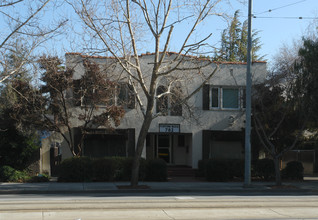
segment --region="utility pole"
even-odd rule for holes
[[[252,0],[249,0],[248,7],[248,36],[247,57],[247,63],[246,84],[246,115],[245,136],[245,170],[244,185],[245,187],[249,187],[251,183],[251,93],[252,81],[251,74],[252,52],[251,54],[252,46]]]

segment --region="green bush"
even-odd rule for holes
[[[58,180],[58,181],[65,182],[87,182],[92,181],[94,176],[93,169],[93,164],[92,159],[91,159],[87,157],[74,157],[65,160],[59,165],[58,170],[59,175]]]
[[[240,160],[232,159],[225,160],[227,159],[221,160],[210,159],[205,162],[205,176],[208,181],[229,181],[234,179],[235,178],[243,178],[244,174],[244,161]]]
[[[285,179],[299,180],[303,180],[304,168],[301,162],[297,161],[289,161],[286,166],[282,171],[282,177]]]
[[[131,169],[133,161],[133,158],[117,157],[112,157],[112,163],[113,161],[115,171],[114,176],[114,180],[119,181],[126,181],[130,180],[131,174]]]
[[[229,181],[230,179],[230,171],[229,164],[224,160],[217,160],[211,159],[207,161],[206,168],[206,177],[207,181],[219,181],[217,182]]]
[[[37,182],[49,182],[49,176],[45,174],[39,174],[36,176],[34,176],[29,179],[28,182],[36,183]]]
[[[130,181],[131,177],[132,170],[133,158],[115,157],[108,158],[92,159],[85,157],[75,157],[64,160],[59,167],[59,174],[58,181],[65,182],[72,182],[95,181]],[[162,160],[158,159],[150,160],[140,159],[139,178],[140,181],[148,180],[151,181],[167,181],[167,167],[166,163]]]
[[[28,180],[29,178],[29,177],[25,172],[16,170],[13,168],[9,166],[4,166],[0,167],[0,180],[4,182],[24,182]]]
[[[255,176],[265,180],[270,180],[274,178],[275,176],[275,170],[274,161],[270,159],[260,159],[262,160],[258,160],[255,162],[253,170],[254,170],[254,174]]]
[[[197,178],[198,177],[205,177],[206,171],[207,161],[209,160],[199,160],[198,163],[198,169],[197,169],[195,174]]]
[[[115,180],[120,181],[129,181],[131,180],[132,168],[133,162],[133,158],[114,157],[113,160],[114,158],[116,166],[115,176]],[[146,173],[146,160],[142,158],[140,159],[139,176],[139,180],[142,181],[145,179]]]
[[[167,181],[167,165],[165,161],[161,159],[153,159],[147,161],[146,180],[149,181]]]
[[[116,161],[116,159],[110,158],[99,158],[101,159],[97,159],[93,160],[93,164],[94,180],[97,181],[113,181],[115,178],[116,169],[118,169],[118,164]]]
[[[244,160],[234,159],[228,159],[230,160],[225,160],[225,161],[228,165],[230,179],[238,178],[240,179],[244,178]]]

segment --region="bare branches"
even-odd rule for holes
[[[16,1],[10,2],[5,4],[1,4],[0,7],[1,8],[2,7],[6,7],[14,5],[23,1],[25,0],[18,0]]]
[[[6,80],[13,75],[19,72],[23,66],[26,62],[24,61],[22,62],[21,62],[19,66],[15,69],[0,78],[0,83],[4,82]]]
[[[0,78],[0,83],[3,83],[8,80],[11,79],[27,66],[31,68],[34,62],[30,59],[32,55],[39,46],[40,45],[58,35],[58,30],[66,24],[66,21],[57,22],[50,26],[41,25],[44,16],[51,0],[40,1],[20,0],[14,1],[5,1],[8,3],[0,5],[0,12],[3,17],[2,28],[2,36],[0,40],[0,52],[1,56],[0,71],[1,71]],[[19,57],[19,63],[12,66],[9,61],[10,56]],[[19,54],[19,48],[23,50],[23,54]],[[43,22],[50,22],[47,20]]]
[[[0,50],[6,42],[20,29],[24,26],[34,17],[47,5],[50,0],[48,0],[42,4],[41,7],[38,8],[35,13],[34,13],[23,22],[7,36],[0,45]]]
[[[135,35],[132,29],[132,25],[130,16],[130,12],[129,1],[127,0],[126,3],[126,15],[125,15],[127,20],[126,21],[128,26],[129,32],[131,38],[131,42],[133,50],[134,55],[134,59],[136,63],[136,68],[135,68],[137,72],[139,81],[144,93],[148,95],[148,90],[145,85],[144,80],[144,78],[140,68],[140,64],[138,54],[136,43]]]
[[[186,46],[189,40],[195,29],[201,21],[203,21],[216,4],[220,2],[221,0],[216,1],[214,5],[211,7],[209,7],[210,0],[207,0],[205,4],[204,4],[202,9],[197,17],[197,18],[188,34],[181,47],[179,51],[179,53],[180,55]]]

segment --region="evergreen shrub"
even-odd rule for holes
[[[85,157],[75,157],[64,160],[59,167],[59,172],[58,181],[65,182],[74,182],[97,181],[130,181],[131,177],[132,170],[133,158],[115,157],[111,157],[99,158],[93,159]],[[148,180],[149,181],[167,181],[167,166],[164,160],[158,159],[150,160],[140,159],[139,178],[140,181]]]
[[[199,160],[198,163],[198,169],[196,171],[196,177],[205,177],[206,171],[207,161],[209,160]]]
[[[233,159],[224,159],[222,160],[210,159],[205,162],[205,176],[208,181],[218,181],[216,182],[228,181],[232,180],[236,178],[243,178],[244,174],[244,162],[243,160]]]
[[[59,175],[58,177],[58,181],[65,182],[88,182],[93,180],[94,173],[93,172],[93,164],[92,159],[91,159],[87,157],[74,157],[66,159],[59,165],[58,171]]]
[[[131,179],[132,170],[133,162],[133,158],[131,157],[127,158],[121,157],[114,157],[114,158],[116,165],[115,180],[120,181],[130,181]],[[142,158],[140,159],[139,176],[139,180],[141,181],[145,180],[146,172],[146,160]]]
[[[274,178],[275,176],[275,169],[274,162],[272,159],[268,159],[264,158],[266,159],[261,159],[256,161],[253,168],[254,174],[255,176],[260,178],[264,180],[270,180]]]
[[[24,182],[28,180],[29,178],[29,177],[25,172],[17,170],[9,166],[3,166],[1,167],[0,168],[0,181],[5,182]]]
[[[165,161],[161,159],[151,159],[153,160],[148,160],[147,163],[146,180],[149,181],[167,181],[167,165]]]
[[[231,179],[230,176],[230,167],[226,160],[219,160],[211,159],[207,161],[206,168],[206,177],[207,181],[214,181],[221,182],[228,181]]]
[[[282,171],[282,176],[284,179],[299,180],[303,180],[304,170],[304,168],[301,162],[297,161],[289,161],[286,166]]]
[[[49,182],[49,176],[45,174],[39,174],[36,176],[34,176],[29,179],[28,182],[34,183],[39,182]]]
[[[238,178],[239,179],[243,179],[244,177],[244,160],[236,159],[231,159],[224,161],[229,164],[228,165],[230,179]]]
[[[94,180],[97,181],[113,181],[115,177],[116,170],[118,167],[117,163],[116,163],[115,159],[109,158],[105,157],[107,158],[101,158],[95,159],[93,160],[93,164]]]

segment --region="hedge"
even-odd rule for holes
[[[58,168],[59,177],[58,175],[58,181],[65,182],[88,182],[93,180],[93,164],[91,159],[87,157],[72,157],[74,158],[69,158],[64,160],[60,165]]]
[[[255,162],[253,168],[254,174],[255,176],[264,180],[272,180],[275,176],[275,170],[274,161],[271,159],[260,159]]]
[[[145,180],[150,181],[167,181],[167,165],[165,161],[161,159],[153,159],[147,161],[146,170],[146,176]]]
[[[242,178],[244,175],[244,161],[240,160],[223,160],[209,159],[209,160],[205,162],[205,176],[208,182],[209,181],[220,181],[220,182],[232,180],[236,178]]]
[[[286,166],[282,171],[282,176],[284,179],[299,180],[303,180],[304,170],[304,168],[301,162],[297,161],[289,161]]]
[[[58,171],[58,181],[63,182],[79,182],[102,181],[129,181],[131,178],[133,158],[116,157],[94,158],[96,159],[85,157],[75,157],[64,160],[59,166]],[[162,160],[157,159],[151,160],[140,159],[139,176],[139,180],[142,181],[148,180],[149,181],[167,181],[167,167],[166,163]]]

